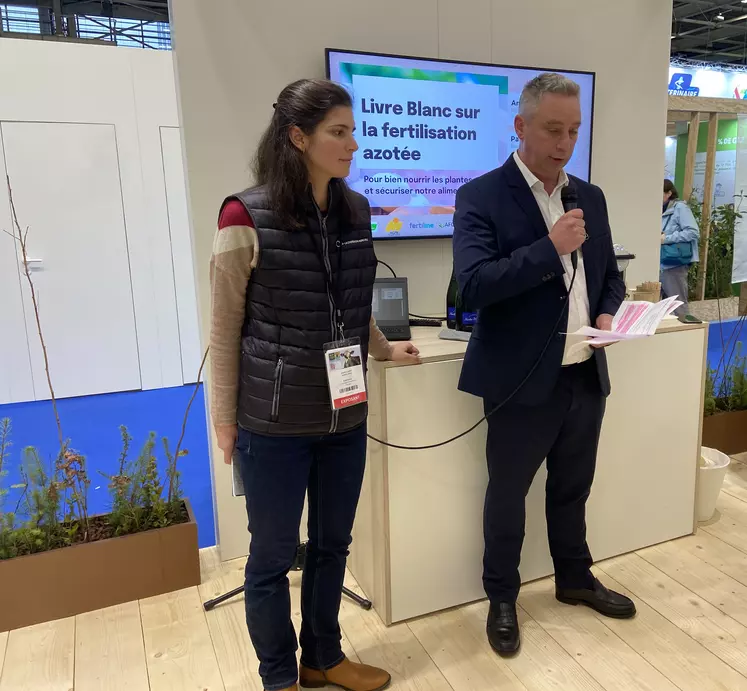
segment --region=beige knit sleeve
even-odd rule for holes
[[[237,404],[240,372],[241,332],[245,317],[247,288],[252,268],[257,267],[258,253],[257,231],[250,226],[236,225],[219,229],[215,236],[210,266],[211,302],[210,348],[211,354],[211,376],[210,380],[211,414],[214,425],[237,424]]]
[[[385,336],[377,325],[373,315],[370,321],[369,346],[369,353],[377,360],[388,360],[391,356],[391,345],[388,341]]]

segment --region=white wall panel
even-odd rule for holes
[[[138,305],[138,315],[142,311],[156,329],[149,347],[154,349],[153,356],[143,372],[145,389],[183,384],[178,308],[175,292],[168,210],[162,165],[160,127],[165,125],[178,126],[178,120],[172,59],[169,53],[148,50],[130,49],[127,57],[130,70],[130,85],[134,106],[134,121],[138,151],[138,170],[132,174],[133,198],[137,199],[140,230],[138,237],[138,253],[141,258],[143,291],[150,296],[150,305]],[[141,351],[145,344],[141,341]]]
[[[116,129],[121,180],[121,198],[128,233],[132,296],[134,303],[142,386],[146,389],[181,385],[183,381],[180,335],[188,341],[198,338],[186,314],[178,315],[160,134],[160,127],[178,127],[172,54],[167,52],[77,44],[42,42],[4,38],[0,43],[0,82],[3,86],[0,101],[0,121],[79,123],[83,122],[111,125]],[[23,384],[24,372],[20,369],[11,375],[0,375],[0,401],[33,399],[33,391]],[[14,324],[12,311],[20,309],[3,303],[0,307],[3,323]],[[0,353],[12,350],[14,362],[21,359],[15,339],[0,346]],[[4,192],[0,188],[0,227],[4,227],[6,210]],[[0,244],[0,268],[8,262],[4,246]],[[4,288],[8,278],[3,275],[0,286]]]
[[[60,398],[141,388],[129,260],[115,130],[111,124],[1,123],[6,163],[19,220],[24,228],[28,227],[27,243],[28,259],[40,261],[32,273],[55,393]],[[37,401],[49,397],[42,349],[36,334],[36,324],[29,286],[23,283],[23,301]]]
[[[192,243],[189,220],[183,156],[179,128],[161,127],[161,144],[173,264],[173,277],[177,301],[181,351],[182,373],[184,383],[192,383],[196,382],[202,355],[199,334],[197,295],[195,283]]]
[[[7,191],[5,161],[2,134],[0,130],[0,232],[0,248],[0,404],[35,399],[21,291],[20,274],[20,251],[13,239],[5,233],[16,233],[12,223],[11,213]]]

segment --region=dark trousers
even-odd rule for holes
[[[351,533],[363,478],[366,452],[366,425],[348,432],[320,437],[271,437],[240,430],[237,448],[245,490],[251,545],[245,573],[245,598],[247,626],[260,663],[260,674],[266,691],[274,691],[292,686],[298,679],[296,634],[292,623],[288,573],[294,562],[304,501],[308,489],[309,540],[302,584],[301,664],[319,670],[332,668],[344,659],[338,617]]]
[[[590,585],[592,560],[586,541],[585,507],[593,481],[599,436],[606,402],[601,392],[593,358],[582,364],[563,368],[555,391],[547,402],[536,406],[508,406],[488,418],[487,456],[489,477],[484,516],[485,551],[484,560],[484,586],[491,603],[516,602],[520,587],[519,565],[525,530],[525,499],[536,473],[547,458],[546,513],[549,541],[558,586],[564,588],[586,587]],[[486,413],[495,406],[485,401]]]

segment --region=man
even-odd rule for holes
[[[599,188],[567,175],[564,170],[573,153],[581,123],[578,84],[558,74],[543,74],[525,85],[515,126],[521,148],[501,167],[465,185],[457,193],[454,240],[455,269],[465,307],[480,313],[466,353],[459,389],[483,398],[486,414],[498,408],[488,419],[487,459],[490,479],[485,504],[484,586],[491,603],[487,626],[489,642],[500,655],[518,651],[520,638],[515,605],[520,586],[519,565],[524,534],[525,498],[542,461],[547,458],[546,512],[550,547],[556,574],[556,598],[567,604],[584,604],[605,615],[622,618],[635,616],[635,606],[629,599],[606,589],[591,573],[592,560],[586,541],[585,506],[593,480],[599,435],[610,384],[604,350],[595,350],[565,335],[589,324],[608,331],[626,292],[616,264],[604,195]],[[576,191],[579,208],[564,214],[561,193],[570,184]]]

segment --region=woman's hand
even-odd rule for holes
[[[661,244],[665,244],[666,240],[666,236],[665,233],[662,232],[661,235]]]
[[[223,451],[225,464],[230,465],[232,461],[233,454],[237,440],[238,434],[238,426],[235,424],[227,424],[225,425],[215,425],[215,431],[219,448]]]
[[[400,362],[411,364],[420,364],[419,350],[412,344],[408,342],[397,342],[391,344],[391,353],[390,360]]]

